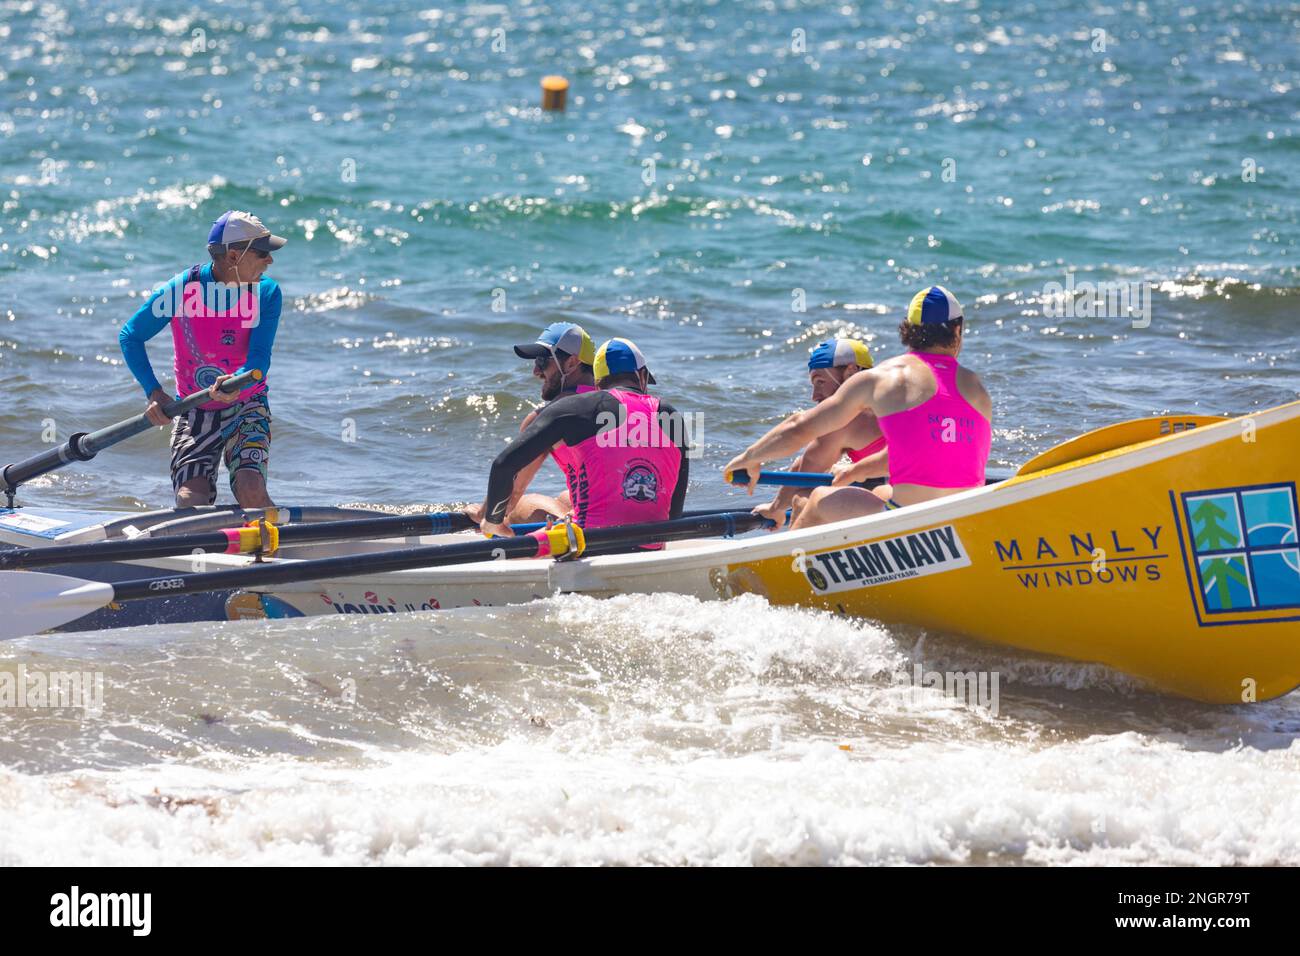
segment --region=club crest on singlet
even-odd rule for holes
[[[651,465],[643,460],[638,460],[630,463],[623,479],[622,486],[622,498],[640,502],[651,502],[656,500],[658,493],[658,478],[657,474]]]
[[[210,388],[216,381],[220,377],[225,374],[220,367],[209,365],[199,367],[195,372],[193,376],[196,386],[201,389]]]

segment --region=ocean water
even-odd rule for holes
[[[994,467],[1005,469],[1082,430],[1139,414],[1249,412],[1297,397],[1300,17],[1292,3],[886,3],[732,2],[331,5],[0,1],[0,461],[141,411],[144,399],[121,361],[115,335],[150,288],[203,257],[208,224],[226,208],[251,209],[291,242],[274,258],[286,303],[271,371],[271,492],[282,503],[433,505],[481,499],[490,459],[538,399],[535,381],[509,348],[560,318],[640,344],[668,399],[703,418],[704,459],[692,471],[690,507],[736,501],[715,469],[806,398],[806,350],[832,334],[859,334],[881,359],[898,353],[896,323],[917,288],[942,282],[966,304],[970,337],[962,360],[983,374],[995,404]],[[1247,708],[1211,708],[1154,696],[1114,673],[742,600],[704,605],[670,595],[597,602],[570,596],[523,607],[385,618],[200,625],[30,639],[0,646],[0,666],[102,672],[105,706],[93,715],[0,707],[0,862],[649,863],[1299,863],[1296,697]],[[168,501],[166,436],[158,431],[25,487],[23,503],[134,510]],[[1048,315],[1069,280],[1137,282],[1150,296],[1149,319]],[[998,716],[898,683],[916,667],[1001,673]],[[539,111],[539,78],[555,72],[572,81],[567,113]],[[166,336],[150,347],[156,368],[170,368]]]

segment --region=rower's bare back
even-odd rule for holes
[[[870,405],[876,416],[881,417],[918,407],[935,396],[938,386],[933,370],[921,359],[908,352],[875,366]],[[976,373],[964,367],[958,367],[957,386],[962,397],[991,423],[992,417],[991,398]],[[893,500],[900,505],[908,505],[931,500],[970,489],[965,487],[953,488],[904,483],[893,486]]]

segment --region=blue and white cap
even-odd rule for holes
[[[867,345],[857,339],[829,339],[818,344],[811,352],[808,363],[809,371],[824,368],[840,367],[852,364],[868,370],[873,367],[874,362]]]
[[[584,365],[594,365],[595,351],[593,341],[585,330],[577,324],[566,322],[556,322],[546,327],[538,336],[536,342],[523,344],[514,346],[514,350],[520,358],[533,359],[552,354],[558,350],[570,355],[577,355]]]
[[[252,248],[264,251],[273,251],[279,249],[287,242],[285,238],[273,235],[258,217],[248,212],[231,210],[224,213],[214,222],[208,238],[208,244],[225,246],[251,241]]]
[[[623,373],[635,373],[646,368],[646,362],[642,353],[634,343],[624,338],[614,338],[604,342],[596,352],[593,377],[597,383],[608,376]],[[648,383],[656,384],[654,376],[647,371]]]
[[[941,324],[964,318],[961,304],[951,292],[944,287],[935,285],[916,293],[909,306],[906,321],[911,325],[934,324]]]

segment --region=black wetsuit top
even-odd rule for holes
[[[598,434],[602,426],[611,427],[613,423],[623,424],[628,407],[607,391],[597,390],[560,398],[545,406],[536,417],[494,460],[490,473],[485,517],[496,524],[504,521],[517,473],[560,441],[574,447]],[[682,514],[688,481],[688,438],[680,413],[667,402],[659,400],[659,422],[664,431],[673,438],[682,455],[677,482],[672,495],[669,517],[676,518]],[[625,391],[638,391],[626,386],[618,386]]]

